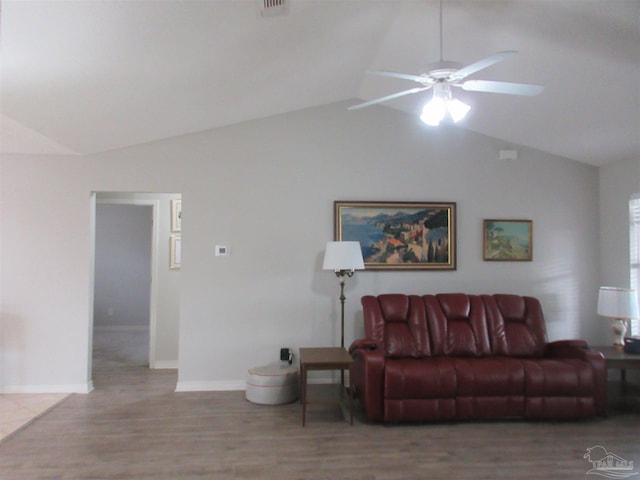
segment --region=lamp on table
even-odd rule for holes
[[[344,347],[344,306],[346,298],[344,295],[344,287],[346,278],[353,276],[355,270],[362,270],[365,268],[360,243],[356,241],[334,241],[327,243],[323,264],[323,270],[333,270],[340,282],[341,291],[339,299],[341,304],[341,347]]]
[[[639,317],[638,300],[636,290],[602,286],[599,290],[597,313],[602,316],[614,319],[612,325],[612,329],[614,336],[614,347],[620,349],[624,348],[624,339],[628,328],[627,323],[629,319],[635,319]]]

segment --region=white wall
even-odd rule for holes
[[[105,204],[97,204],[96,209],[94,315],[94,326],[108,327],[145,327],[149,327],[150,303],[153,207],[145,205]]]
[[[634,159],[614,163],[601,167],[599,174],[599,205],[600,227],[600,285],[616,286],[626,288],[630,287],[629,265],[630,259],[629,232],[629,201],[631,196],[640,192],[640,159]],[[600,327],[607,344],[611,342],[610,320],[600,317]]]
[[[599,198],[600,232],[601,245],[600,252],[601,284],[629,288],[629,239],[628,235],[629,221],[629,201],[631,196],[640,192],[640,158],[627,161],[619,162],[600,167],[599,178]]]
[[[424,293],[454,291],[474,293],[506,292],[539,296],[544,306],[550,339],[582,337],[594,342],[601,333],[595,311],[598,282],[598,169],[520,147],[518,161],[498,161],[498,149],[514,147],[499,141],[453,128],[430,129],[418,124],[415,117],[380,107],[350,113],[343,102],[91,157],[7,157],[3,159],[2,215],[3,385],[6,390],[45,385],[67,388],[86,382],[89,297],[90,191],[174,191],[183,193],[183,260],[181,279],[179,390],[242,388],[247,368],[277,360],[280,346],[335,345],[339,340],[337,279],[320,268],[325,243],[333,237],[333,200],[457,201],[458,270],[450,272],[358,272],[346,285],[346,343],[362,335],[360,295],[388,292]],[[534,222],[534,262],[482,262],[482,219],[487,218],[525,218]],[[230,245],[231,257],[214,257],[214,244]]]

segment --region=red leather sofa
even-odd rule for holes
[[[572,419],[604,415],[606,403],[606,370],[603,355],[590,349],[585,341],[579,340],[548,342],[542,309],[537,298],[504,294],[484,295],[450,294],[424,295],[385,294],[362,297],[365,338],[354,342],[349,349],[355,363],[353,383],[356,395],[370,420],[389,422],[424,421],[518,417],[529,419]]]

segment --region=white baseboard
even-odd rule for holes
[[[246,380],[230,380],[228,381],[204,381],[178,382],[175,391],[179,392],[218,391],[246,391]],[[340,383],[338,378],[337,383],[335,380],[327,378],[319,378],[317,379],[310,379],[307,384],[329,384]]]
[[[94,325],[94,330],[98,332],[140,332],[149,331],[150,329],[148,325]]]
[[[4,394],[34,394],[57,393],[75,393],[86,394],[91,392],[94,388],[92,381],[90,381],[86,384],[77,384],[43,385],[6,385],[1,387],[0,392]]]
[[[178,361],[155,361],[152,367],[150,368],[155,369],[178,369]]]
[[[330,378],[319,378],[315,379],[311,379],[306,382],[309,384],[323,384],[321,385],[330,384],[338,384],[340,383],[339,379],[335,380]]]
[[[185,392],[208,391],[239,391],[246,390],[246,381],[242,380],[233,380],[231,381],[190,381],[178,382],[176,388],[175,392]]]

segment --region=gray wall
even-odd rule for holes
[[[600,285],[616,286],[626,288],[630,287],[629,269],[630,255],[628,234],[629,218],[628,202],[631,196],[640,192],[640,160],[634,160],[619,162],[600,168],[599,181],[600,255]],[[611,324],[611,318],[598,317],[604,345],[612,343]],[[640,378],[640,372],[629,371],[629,380],[636,380]],[[610,378],[617,378],[619,374],[617,370],[609,370]]]
[[[130,326],[149,327],[150,302],[153,207],[144,205],[108,204],[97,204],[96,209],[94,314],[94,326],[102,327],[109,326]]]
[[[551,339],[583,337],[591,341],[604,341],[595,307],[599,277],[598,169],[520,146],[518,161],[498,161],[498,150],[515,146],[454,127],[431,129],[419,124],[417,118],[382,107],[347,112],[348,101],[90,157],[8,157],[3,160],[2,216],[3,381],[5,389],[28,390],[28,385],[80,391],[89,377],[84,365],[89,350],[91,191],[182,192],[184,217],[180,305],[179,390],[242,388],[247,368],[277,359],[279,346],[335,345],[339,340],[338,284],[334,275],[320,269],[324,246],[333,236],[333,200],[437,200],[458,202],[458,270],[447,272],[358,272],[346,285],[346,343],[362,335],[361,295],[388,292],[422,293],[459,291],[473,293],[503,292],[533,295],[541,298]],[[482,220],[486,218],[526,218],[534,222],[534,258],[532,262],[482,262]],[[231,257],[215,257],[215,244],[230,245]]]
[[[619,162],[601,167],[599,174],[599,206],[600,228],[600,264],[602,285],[608,285],[628,288],[630,280],[628,269],[630,257],[628,233],[629,215],[628,205],[631,196],[640,192],[640,160],[635,159],[625,162]]]

